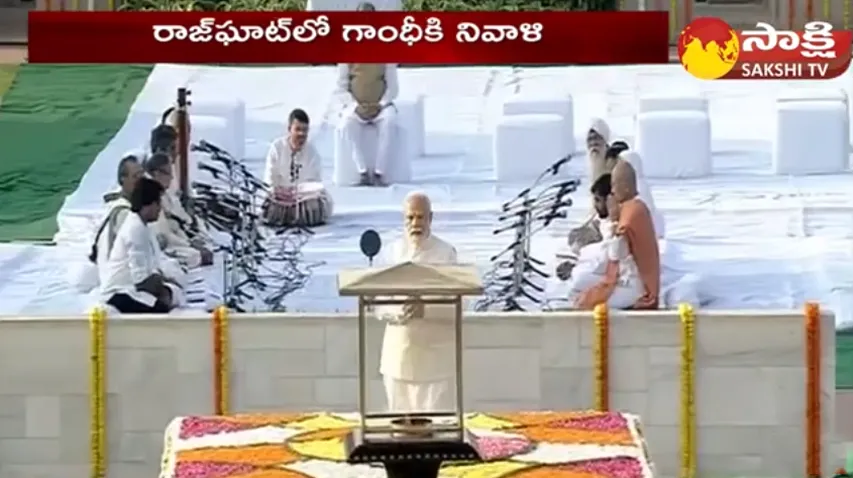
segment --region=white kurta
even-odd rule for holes
[[[344,103],[342,118],[345,137],[353,152],[352,156],[360,173],[363,173],[371,169],[380,175],[388,170],[391,152],[391,145],[396,109],[392,106],[384,107],[376,118],[368,122],[359,117],[355,112],[357,102],[350,92],[350,72],[348,64],[338,64],[337,94]],[[387,64],[385,72],[386,90],[380,102],[383,106],[392,105],[399,93],[397,64]],[[370,152],[366,151],[364,136],[369,134],[374,134],[378,135],[374,161],[370,161]]]
[[[175,217],[189,225],[193,220],[184,209],[179,200],[174,194],[167,191],[162,195],[162,211],[158,220],[151,224],[151,229],[156,234],[157,240],[163,251],[168,256],[177,259],[180,263],[189,268],[195,268],[201,266],[201,252],[193,246],[190,239],[177,221],[168,216]]]
[[[154,274],[162,274],[161,256],[158,247],[157,240],[138,214],[130,213],[125,219],[117,234],[112,248],[109,253],[102,276],[101,291],[104,301],[108,301],[113,295],[122,293],[145,305],[152,306],[156,303],[157,297],[147,292],[137,290],[135,286]],[[170,305],[176,305],[182,301],[182,292],[179,287],[170,285],[174,303]]]
[[[380,372],[383,376],[389,410],[395,412],[452,411],[455,392],[453,379],[454,373],[454,325],[455,311],[452,305],[426,305],[423,317],[408,319],[402,316],[402,306],[385,306],[377,308],[378,319],[387,321],[380,359]],[[410,261],[418,263],[445,264],[456,263],[457,255],[454,247],[431,234],[419,248],[412,247],[405,238],[392,245],[385,259],[390,263],[400,263]]]
[[[289,187],[301,182],[322,182],[322,160],[316,149],[310,141],[305,143],[301,150],[295,152],[292,148],[288,137],[282,137],[273,141],[267,154],[264,173],[264,181],[272,187]]]

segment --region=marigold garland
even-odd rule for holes
[[[593,315],[594,319],[595,329],[594,361],[595,373],[595,406],[598,411],[609,411],[609,315],[607,306],[604,304],[599,304],[594,309]]]
[[[805,332],[806,342],[805,346],[806,374],[806,475],[809,478],[818,478],[821,473],[821,360],[820,309],[816,303],[807,303],[805,307]]]
[[[680,478],[694,478],[696,473],[696,442],[695,385],[695,316],[693,308],[688,304],[680,304],[679,311],[682,333],[681,382],[681,407],[680,414],[681,428],[680,432],[681,466]]]
[[[214,383],[214,413],[217,415],[224,415],[228,414],[230,406],[229,378],[230,366],[230,353],[228,319],[228,311],[226,307],[220,306],[215,309],[212,315],[213,337],[213,356],[214,364],[213,371],[214,375],[213,379]]]
[[[105,365],[106,351],[105,331],[106,327],[106,314],[103,308],[94,308],[89,314],[90,344],[90,458],[91,469],[90,474],[91,478],[104,478],[106,474],[107,455],[106,424],[106,388],[105,383],[106,369]]]

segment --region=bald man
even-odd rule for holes
[[[442,305],[426,305],[413,303],[400,306],[385,306],[377,308],[377,317],[387,323],[384,336],[380,362],[380,372],[383,377],[390,412],[424,412],[449,411],[453,409],[455,392],[453,383],[454,367],[454,306]],[[383,261],[390,265],[407,262],[447,265],[457,263],[457,253],[453,246],[431,233],[433,214],[429,198],[423,193],[412,193],[404,200],[404,237],[393,244]]]
[[[648,207],[638,196],[636,172],[628,161],[618,160],[613,170],[612,177],[612,195],[608,203],[609,218],[616,223],[614,234],[626,238],[629,254],[634,259],[642,288],[642,293],[639,298],[629,303],[625,298],[634,294],[633,284],[626,284],[618,261],[610,261],[605,268],[605,272],[596,283],[582,292],[578,297],[575,304],[579,309],[593,309],[597,304],[607,303],[611,308],[645,310],[658,309],[660,286],[660,255],[652,217]]]

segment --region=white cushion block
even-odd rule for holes
[[[562,151],[560,157],[575,152],[574,121],[574,114],[572,97],[568,95],[563,97],[546,97],[519,93],[510,96],[503,102],[503,115],[507,116],[514,115],[543,114],[560,115],[563,120]]]
[[[800,89],[792,89],[783,91],[777,98],[777,103],[787,102],[810,101],[821,101],[842,102],[847,112],[847,116],[845,122],[848,132],[847,143],[852,144],[850,143],[853,138],[853,122],[851,122],[850,113],[849,97],[846,91],[842,89],[809,89],[804,88]]]
[[[308,0],[306,11],[355,11],[357,7],[363,0]],[[403,6],[401,0],[368,0],[380,11],[403,11]]]
[[[785,101],[777,103],[777,115],[775,139],[773,150],[772,169],[775,174],[794,175],[842,173],[847,169],[849,143],[847,125],[847,108],[841,101],[817,101]]]
[[[219,117],[225,119],[228,139],[219,139],[217,145],[229,152],[236,159],[245,159],[246,127],[246,116],[245,103],[240,99],[224,100],[202,97],[198,98],[191,96],[190,100],[191,104],[189,108],[191,129],[195,130],[198,117]],[[210,141],[214,141],[210,138],[204,138]],[[228,148],[223,143],[228,143]]]
[[[564,127],[564,118],[556,114],[530,114],[526,115],[511,115],[501,117],[496,125],[493,140],[493,162],[497,181],[523,181],[534,180],[548,167],[565,154],[564,138],[566,134]]]
[[[712,171],[710,118],[707,113],[696,111],[655,111],[637,115],[636,148],[643,159],[646,178],[694,178],[710,175]]]
[[[335,130],[334,154],[334,184],[341,186],[351,186],[359,183],[359,173],[353,159],[353,152],[350,144],[346,139],[343,128],[344,121],[341,120]],[[394,130],[392,137],[389,170],[385,172],[387,183],[406,183],[411,181],[411,164],[412,158],[408,155],[407,136],[405,131],[398,121],[395,121],[393,126]],[[363,142],[366,154],[368,167],[372,166],[376,154],[378,135],[374,127],[370,126],[361,127],[360,135],[357,141]]]
[[[418,95],[411,98],[399,99],[394,102],[397,112],[396,119],[401,126],[406,135],[406,142],[409,158],[419,158],[425,154],[425,132],[424,109],[424,95]]]
[[[637,108],[639,114],[660,111],[693,111],[708,112],[708,103],[707,99],[697,94],[693,95],[672,95],[654,94],[652,95],[644,95],[639,98]]]

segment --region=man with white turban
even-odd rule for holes
[[[594,119],[588,131],[586,140],[587,144],[588,160],[589,184],[594,185],[602,175],[610,173],[617,160],[620,153],[628,148],[627,144],[622,143],[613,147],[608,144],[610,137],[610,129],[606,122],[600,119]],[[588,217],[581,225],[571,230],[568,236],[569,249],[564,261],[558,265],[557,276],[565,280],[570,270],[576,263],[581,250],[585,246],[602,241],[602,235],[599,227],[600,219],[594,205]]]
[[[343,115],[341,131],[344,141],[350,148],[360,176],[359,186],[387,186],[387,174],[390,167],[392,138],[396,113],[394,102],[398,94],[397,65],[376,63],[338,64],[338,77],[337,86],[338,92],[344,96],[348,105]],[[376,134],[376,151],[367,151],[365,135]],[[367,1],[358,6],[358,11],[376,11],[375,6]]]

